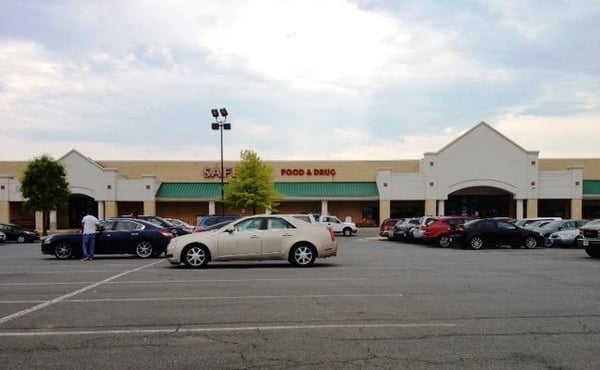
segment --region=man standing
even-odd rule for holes
[[[81,223],[83,231],[82,242],[83,260],[93,260],[94,256],[95,244],[95,236],[97,228],[99,221],[96,217],[92,215],[90,210],[86,210],[86,214],[83,218]]]

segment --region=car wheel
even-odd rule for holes
[[[592,258],[600,258],[600,249],[596,249],[590,246],[586,247],[585,246],[586,253]]]
[[[182,253],[182,259],[184,263],[187,267],[191,267],[198,268],[206,266],[209,260],[209,255],[205,247],[197,245],[192,245],[185,248]]]
[[[451,238],[448,236],[442,236],[438,238],[438,246],[442,247],[443,248],[448,248],[451,244]]]
[[[143,240],[137,243],[135,247],[135,253],[137,257],[142,258],[146,258],[150,257],[153,253],[153,246],[149,241]]]
[[[524,241],[524,244],[527,249],[534,249],[537,247],[538,243],[537,239],[535,237],[529,236],[530,237],[526,237]]]
[[[292,248],[290,255],[290,262],[295,266],[302,267],[306,267],[311,266],[314,262],[316,258],[316,252],[313,247],[307,244],[298,244]]]
[[[73,250],[72,246],[69,242],[65,241],[60,241],[55,245],[54,254],[57,259],[61,260],[65,260],[71,258],[73,255]]]
[[[25,236],[21,235],[20,234],[17,238],[17,242],[20,243],[24,243],[26,240]]]
[[[352,235],[352,230],[349,228],[344,228],[342,232],[344,236],[348,237]]]
[[[476,235],[471,237],[468,242],[468,245],[471,249],[478,250],[482,249],[485,245],[483,238],[480,236]]]
[[[583,238],[579,234],[574,240],[572,246],[574,248],[581,248],[582,246],[582,242],[581,242]]]
[[[544,247],[548,247],[546,248],[552,247],[553,243],[552,239],[547,238],[545,239],[544,240]]]

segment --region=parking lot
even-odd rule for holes
[[[41,254],[39,244],[0,243],[0,360],[4,368],[280,368],[362,369],[367,368],[563,368],[584,369],[600,368],[600,261],[590,259],[582,249],[494,249],[482,250],[442,249],[379,239],[375,229],[361,229],[356,237],[338,237],[339,256],[317,261],[313,268],[295,268],[284,262],[216,263],[200,270],[171,267],[164,258],[141,259],[125,256],[99,256],[95,261],[61,261]]]

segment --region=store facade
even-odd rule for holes
[[[422,159],[385,161],[266,161],[273,168],[277,190],[285,196],[275,211],[281,213],[315,213],[335,215],[342,219],[377,224],[387,217],[466,214],[478,217],[508,216],[515,218],[543,216],[559,216],[565,218],[600,218],[600,159],[539,159],[539,152],[525,150],[487,124],[482,122],[437,152],[424,153]],[[133,212],[179,218],[191,223],[200,215],[220,213],[250,214],[249,210],[229,209],[220,202],[220,163],[193,161],[102,161],[89,158],[75,149],[58,159],[66,168],[71,194],[68,206],[50,214],[50,230],[77,228],[85,210],[91,208],[101,219]],[[0,223],[13,222],[42,228],[41,214],[34,215],[23,209],[19,180],[28,162],[0,162]],[[224,162],[224,182],[235,176],[236,162]]]

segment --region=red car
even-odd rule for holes
[[[464,216],[443,216],[437,218],[437,220],[427,225],[423,237],[425,242],[438,245],[437,246],[446,248],[451,245],[451,237],[455,231],[456,226],[464,223],[473,219],[472,217]]]

